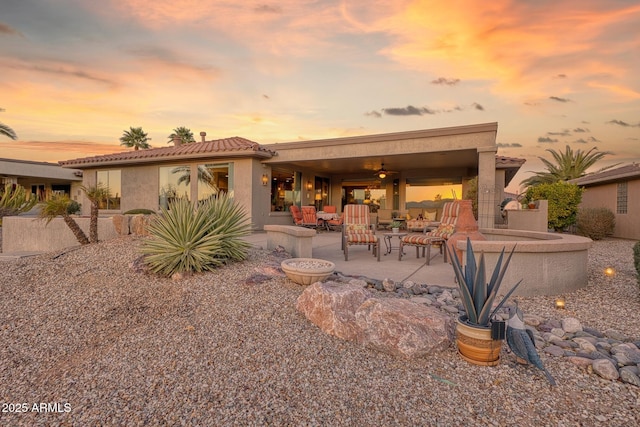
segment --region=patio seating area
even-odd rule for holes
[[[406,251],[401,261],[398,260],[398,252],[399,239],[394,239],[392,243],[394,252],[387,256],[381,256],[379,262],[366,245],[352,246],[349,251],[348,261],[345,261],[342,246],[342,233],[338,231],[320,231],[312,238],[312,257],[327,260],[336,264],[336,272],[352,276],[364,276],[369,278],[381,280],[387,278],[397,281],[411,280],[417,283],[423,283],[449,287],[455,287],[453,270],[450,264],[444,262],[443,256],[436,247],[431,252],[431,265],[427,265],[422,255],[417,259],[413,251]],[[267,232],[258,231],[244,238],[257,247],[267,250]],[[379,239],[382,243],[382,233]]]

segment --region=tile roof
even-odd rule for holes
[[[631,164],[614,169],[610,169],[600,172],[589,174],[576,179],[570,180],[569,182],[579,185],[590,185],[599,184],[616,181],[625,180],[632,178],[640,179],[640,165],[636,163]]]
[[[157,162],[181,159],[193,159],[207,157],[229,157],[233,156],[246,157],[256,157],[269,158],[276,154],[276,152],[247,139],[238,136],[216,140],[190,143],[182,145],[122,152],[118,153],[60,161],[59,164],[64,167],[85,168],[99,165],[130,164],[146,162]]]

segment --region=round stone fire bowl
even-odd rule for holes
[[[320,259],[308,258],[291,258],[281,262],[281,268],[289,279],[298,284],[303,285],[309,285],[319,281],[322,281],[331,275],[335,269],[335,264],[332,262]]]

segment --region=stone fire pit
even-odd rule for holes
[[[319,281],[322,281],[331,275],[335,269],[335,264],[332,262],[324,260],[311,258],[293,258],[282,261],[281,268],[290,280],[301,285],[309,285]]]

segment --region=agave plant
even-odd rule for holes
[[[153,219],[149,227],[150,239],[143,242],[141,251],[145,256],[145,261],[153,272],[169,276],[179,272],[198,272],[212,270],[228,262],[246,259],[250,244],[240,238],[250,233],[250,225],[242,208],[228,195],[222,193],[195,205],[183,198],[179,198],[169,204],[167,208],[162,208],[160,214]]]
[[[456,252],[447,248],[454,270],[464,307],[467,314],[468,322],[479,326],[490,326],[490,320],[522,282],[522,280],[515,284],[495,308],[491,311],[492,306],[496,298],[512,256],[515,250],[515,245],[502,267],[505,247],[501,252],[489,282],[486,281],[486,271],[484,253],[481,253],[478,263],[476,264],[474,252],[469,238],[467,238],[466,263],[463,268]]]

